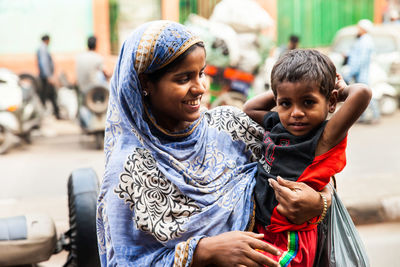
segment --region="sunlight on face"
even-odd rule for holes
[[[157,123],[166,129],[172,132],[180,131],[186,129],[189,125],[200,117],[200,105],[201,99],[206,89],[206,78],[204,72],[206,61],[206,56],[204,48],[200,47],[196,47],[180,64],[171,71],[166,73],[157,83],[152,84],[150,91],[150,101],[151,109],[156,119]]]

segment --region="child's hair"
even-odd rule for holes
[[[293,82],[314,81],[319,86],[321,94],[322,94],[328,99],[335,85],[336,75],[336,69],[332,61],[325,55],[316,50],[306,49],[298,49],[294,50],[291,50],[282,55],[278,60],[274,66],[271,73],[271,85],[275,98],[277,95],[276,89],[280,83],[287,82],[295,83]]]

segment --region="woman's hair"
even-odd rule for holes
[[[334,88],[336,79],[336,69],[332,61],[325,55],[316,50],[306,49],[298,49],[294,50],[290,50],[281,56],[273,67],[271,75],[271,85],[274,95],[277,95],[276,89],[282,82],[289,82],[293,83],[298,82],[314,82],[319,86],[321,94],[328,98]]]
[[[169,72],[173,71],[175,67],[179,66],[179,65],[186,57],[189,54],[198,47],[200,47],[204,49],[205,47],[203,42],[199,42],[194,44],[190,47],[183,53],[171,62],[165,66],[151,73],[147,74],[150,81],[154,83],[158,82],[167,72]]]

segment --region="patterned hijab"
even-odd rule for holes
[[[200,40],[180,24],[168,21],[156,21],[147,23],[136,29],[123,45],[111,83],[109,108],[107,117],[105,143],[106,167],[98,205],[98,213],[97,226],[100,257],[103,266],[118,264],[124,266],[170,266],[174,264],[178,266],[185,266],[190,264],[197,242],[203,237],[234,230],[245,230],[248,226],[253,213],[253,206],[251,196],[254,183],[255,164],[253,160],[256,152],[260,151],[257,141],[261,138],[261,129],[242,112],[230,107],[219,108],[202,113],[201,117],[184,131],[177,133],[169,133],[156,124],[150,110],[144,110],[142,89],[138,77],[139,73],[151,73],[171,62],[191,46]]]

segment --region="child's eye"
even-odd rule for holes
[[[306,106],[309,106],[314,104],[315,102],[312,100],[305,100],[304,103]]]
[[[286,101],[283,101],[279,103],[280,106],[285,107],[289,107],[290,106],[290,102]]]

